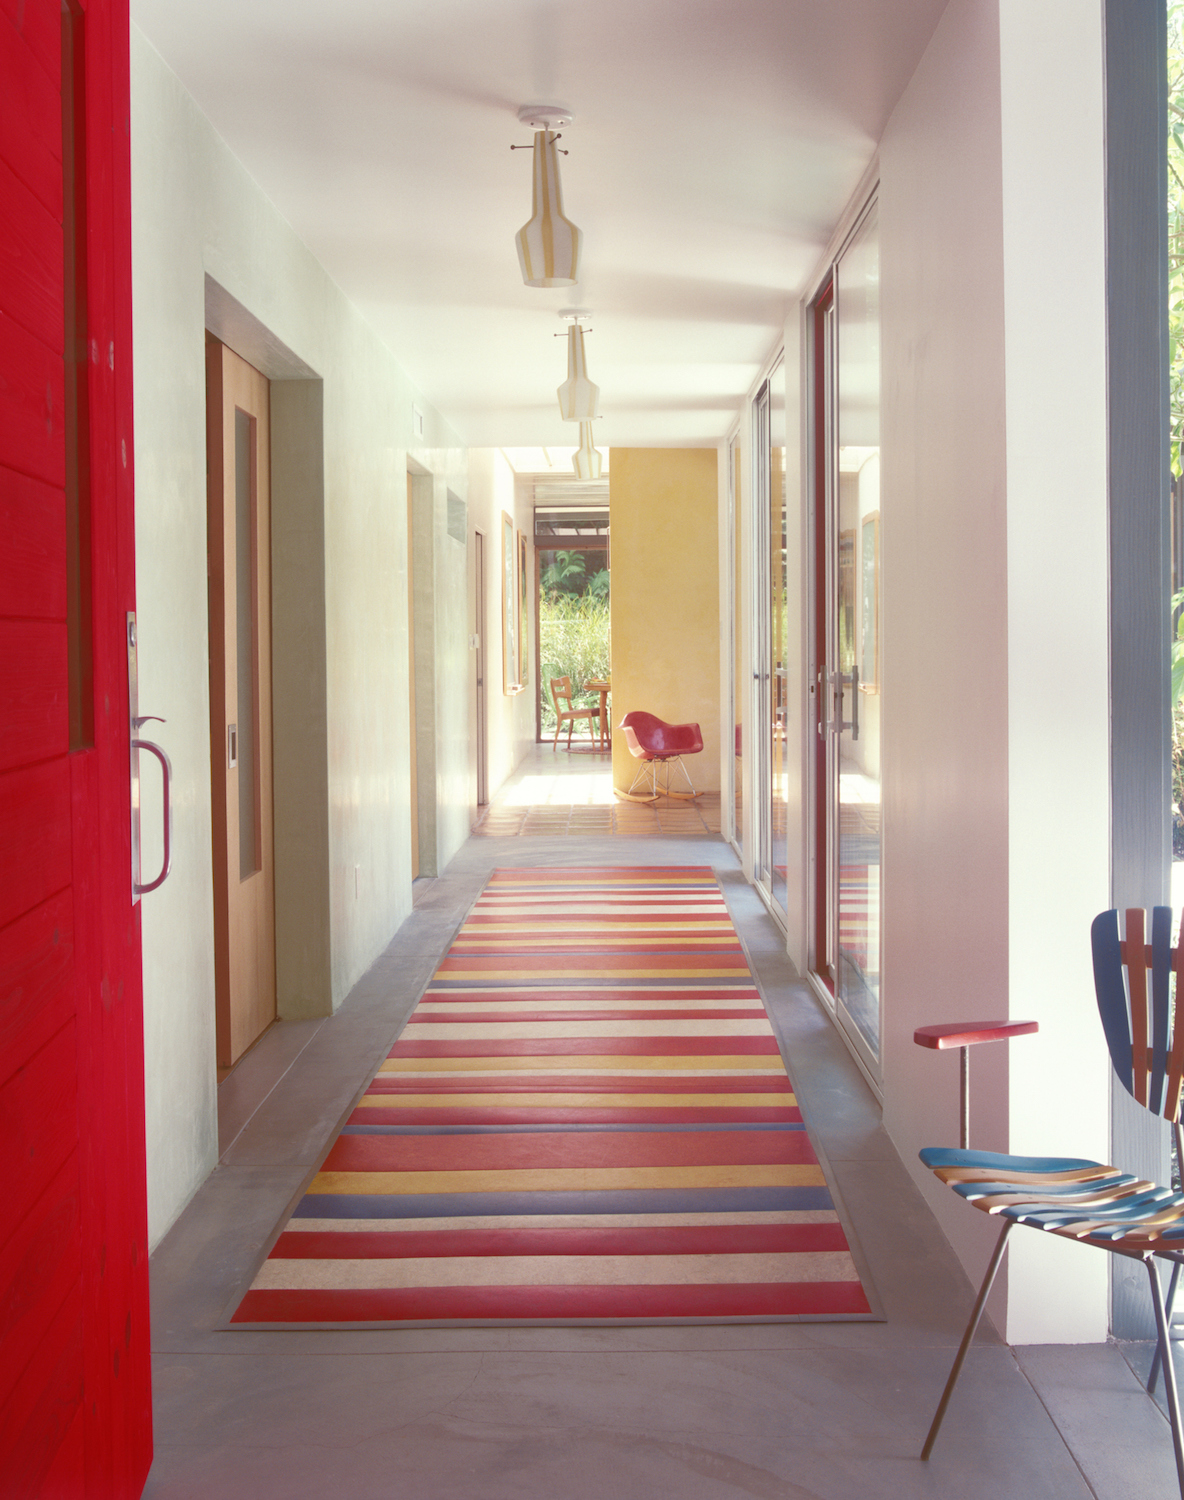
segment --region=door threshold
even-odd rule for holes
[[[278,1015],[267,1024],[265,1028],[231,1065],[217,1065],[217,1081],[219,1085],[237,1069],[255,1050],[279,1022]]]
[[[807,973],[806,978],[822,1008],[841,1038],[844,1044],[879,1103],[883,1104],[883,1084],[875,1076],[839,1017],[833,995],[818,975],[812,971]]]

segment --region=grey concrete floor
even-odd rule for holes
[[[439,880],[417,882],[415,911],[332,1020],[276,1025],[220,1087],[220,1163],[152,1257],[155,1453],[146,1500],[457,1500],[726,1500],[842,1500],[1171,1497],[1178,1493],[1168,1425],[1135,1376],[1149,1361],[1146,1345],[1007,1349],[988,1328],[973,1348],[931,1462],[916,1458],[973,1299],[970,1286],[880,1124],[879,1108],[827,1017],[789,964],[775,925],[719,837],[472,837]],[[279,1222],[402,1024],[492,867],[703,862],[715,868],[763,989],[816,1142],[827,1161],[884,1322],[779,1325],[288,1332],[220,1331]]]

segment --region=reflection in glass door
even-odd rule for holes
[[[759,389],[752,408],[751,478],[752,604],[749,616],[752,626],[751,651],[751,719],[746,752],[749,759],[752,796],[750,823],[753,840],[753,874],[756,884],[772,898],[773,870],[771,823],[772,799],[770,791],[770,748],[772,737],[769,684],[771,680],[770,528],[769,524],[770,382],[766,381]]]
[[[730,612],[731,646],[730,695],[734,750],[732,765],[732,813],[731,840],[739,853],[743,848],[743,754],[745,693],[743,671],[744,644],[741,542],[742,538],[740,474],[740,442],[737,434],[728,443],[728,458],[729,544],[731,548],[731,570],[732,596]]]
[[[834,339],[831,436],[824,446],[830,482],[825,485],[825,633],[823,670],[829,771],[824,796],[829,803],[827,859],[818,861],[830,889],[821,893],[830,929],[830,979],[839,1016],[874,1069],[878,1069],[880,1044],[881,780],[880,753],[880,462],[879,433],[880,371],[878,227],[874,203],[848,242],[834,269],[834,313],[825,322]]]
[[[784,361],[780,359],[754,399],[752,458],[752,651],[753,721],[748,743],[751,762],[750,784],[753,799],[754,877],[777,911],[787,915],[789,796],[788,734],[790,725],[789,682],[789,580],[787,575],[786,400]]]
[[[787,736],[789,732],[790,708],[788,699],[789,669],[789,581],[787,576],[786,403],[784,360],[780,361],[769,380],[769,434],[767,522],[769,533],[771,668],[769,692],[771,784],[772,895],[781,912],[787,910],[788,870],[789,859],[788,838],[789,773]]]

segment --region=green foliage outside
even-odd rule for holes
[[[601,568],[588,577],[584,553],[560,550],[542,570],[539,609],[540,694],[542,733],[549,737],[555,733],[556,718],[549,686],[550,679],[568,675],[573,686],[573,706],[599,707],[599,694],[579,691],[589,678],[608,678],[611,666],[608,569]]]
[[[590,576],[587,573],[587,554],[574,550],[558,550],[552,556],[552,560],[542,570],[540,580],[541,591],[545,595],[591,596],[601,600],[607,600],[609,591],[609,570],[603,566]]]
[[[1171,430],[1171,464],[1173,476],[1182,473],[1181,445],[1184,434],[1184,0],[1170,0],[1168,7],[1168,102],[1167,147],[1168,199],[1167,211],[1169,284],[1168,295]]]
[[[1168,0],[1168,119],[1167,123],[1168,223],[1168,311],[1169,333],[1171,467],[1174,482],[1179,483],[1182,472],[1182,440],[1184,436],[1184,0]],[[1184,854],[1180,814],[1184,812],[1184,616],[1184,588],[1171,597],[1173,627],[1171,689],[1173,709],[1172,788],[1176,824],[1174,838],[1178,854]]]

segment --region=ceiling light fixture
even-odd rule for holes
[[[587,378],[584,344],[584,331],[580,319],[590,315],[585,312],[565,309],[559,316],[570,324],[567,332],[568,346],[568,379],[557,388],[561,417],[566,421],[587,422],[599,416],[599,388]]]
[[[592,425],[591,421],[581,421],[579,425],[580,437],[580,445],[572,459],[572,465],[577,477],[581,479],[599,479],[602,475],[603,458],[600,452],[593,446]]]
[[[582,233],[564,214],[558,162],[557,129],[572,122],[572,112],[557,105],[523,105],[518,112],[518,120],[534,129],[532,214],[530,219],[516,235],[516,243],[524,284],[544,288],[574,285],[578,281]]]

